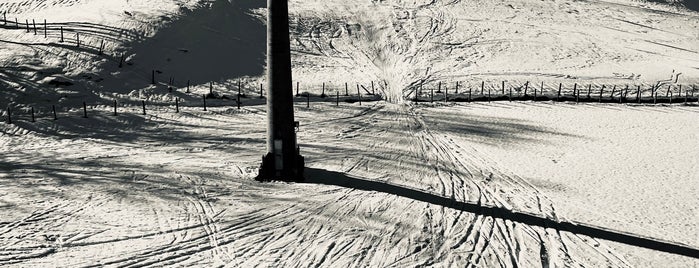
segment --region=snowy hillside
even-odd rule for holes
[[[523,86],[554,95],[560,84],[569,97],[573,89],[600,91],[613,102],[626,85],[648,99],[652,89],[679,98],[699,95],[690,88],[699,86],[699,11],[691,1],[575,0],[462,1],[454,0],[374,1],[290,0],[294,82],[300,146],[308,166],[306,183],[259,183],[253,180],[265,149],[265,87],[265,0],[4,0],[0,6],[0,105],[4,122],[0,124],[0,267],[150,266],[302,267],[570,267],[691,267],[699,265],[699,259],[649,248],[648,241],[696,252],[699,247],[698,111],[696,104],[636,104],[512,101],[466,103],[407,101],[419,90],[426,101],[428,90],[486,97],[484,92],[514,90],[521,96]],[[585,226],[638,240],[577,233]],[[562,223],[577,223],[568,231]]]

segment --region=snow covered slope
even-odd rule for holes
[[[692,267],[698,260],[524,223],[504,216],[489,216],[456,205],[442,206],[443,200],[530,213],[551,221],[570,220],[697,247],[697,217],[696,106],[582,105],[525,102],[457,105],[394,104],[382,102],[333,104],[329,99],[313,98],[308,109],[299,97],[296,112],[302,124],[299,140],[309,165],[307,184],[262,183],[253,182],[264,148],[264,100],[256,97],[264,74],[264,1],[108,0],[9,0],[0,2],[0,12],[7,11],[7,23],[0,23],[0,107],[14,110],[15,123],[0,125],[0,265],[17,266],[228,266],[232,267],[459,266],[513,267],[612,266]],[[318,93],[325,82],[329,94],[344,93],[344,84],[375,82],[380,93],[395,102],[416,88],[461,82],[464,87],[532,82],[637,85],[688,86],[699,81],[699,12],[681,6],[627,0],[487,1],[391,0],[381,1],[291,0],[294,76],[304,91]],[[229,98],[208,99],[208,110],[203,112],[201,94],[234,96],[240,82],[246,95],[240,111]],[[38,122],[29,122],[30,106],[36,109]],[[119,103],[119,116],[110,115],[114,99]],[[51,106],[57,106],[59,120],[52,120]],[[82,118],[82,103],[87,102],[88,118]],[[147,103],[147,115],[141,115],[141,100]],[[181,113],[175,113],[174,100],[179,99]]]

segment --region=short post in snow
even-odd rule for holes
[[[528,80],[525,84],[524,96],[526,97],[527,96],[528,88],[529,81]]]
[[[374,81],[371,81],[372,95],[375,95],[375,92]]]
[[[308,92],[304,95],[306,95],[306,99],[307,101],[306,104],[307,102],[306,108],[310,108],[310,93]]]
[[[11,118],[12,114],[11,109],[9,106],[7,109],[7,122],[8,124],[12,124],[12,120]]]
[[[35,122],[35,118],[34,107],[31,107],[31,122]]]
[[[501,87],[502,91],[502,95],[505,95],[505,81],[502,81],[501,84],[502,84]]]
[[[79,32],[76,32],[76,47],[78,48],[80,47],[80,43]]]
[[[44,21],[44,37],[47,38],[47,22],[45,18]]]
[[[639,86],[641,85],[637,86],[637,99],[636,97],[637,103],[641,103],[641,86]]]
[[[209,95],[213,97],[213,81],[210,81],[210,88]],[[240,89],[239,87],[239,93],[238,93],[240,96]]]
[[[187,80],[187,82],[186,93],[190,93],[190,80]]]
[[[481,96],[485,95],[484,94],[484,81],[482,81],[481,86]]]
[[[60,34],[61,38],[60,39],[60,43],[63,43],[64,41],[63,27],[61,25],[60,28]]]
[[[146,109],[145,100],[142,100],[142,114],[145,115],[146,115]]]
[[[241,95],[239,92],[237,95],[237,102],[236,100],[237,105],[237,109],[240,110],[241,108]]]
[[[357,83],[357,85],[358,101],[360,106],[361,106],[361,102],[362,98],[361,97],[361,93],[359,89],[359,85]]]
[[[509,90],[509,94],[508,99],[510,103],[512,100],[512,87],[510,87]]]
[[[336,106],[339,106],[339,91],[337,91],[336,94]]]
[[[116,116],[118,115],[117,108],[117,102],[116,98],[113,102],[114,106],[113,104],[114,108],[113,115]]]
[[[434,89],[430,87],[430,102],[431,104],[434,100]]]
[[[175,101],[176,109],[176,113],[179,113],[179,98],[176,98]]]
[[[83,102],[83,107],[84,113],[83,118],[87,118],[86,102]]]
[[[296,85],[296,95],[297,97],[300,96],[299,93],[299,82],[297,82]]]
[[[33,24],[34,35],[35,35],[39,34],[37,33],[37,29],[35,19],[32,20]]]
[[[206,102],[206,95],[204,94],[202,95],[203,99],[203,110],[206,111],[207,111]]]
[[[557,97],[556,101],[559,101],[560,99],[561,92],[562,88],[562,83],[559,83],[559,88],[557,93]]]
[[[325,90],[325,82],[323,82],[322,85],[322,89],[321,98],[325,98],[326,97]],[[373,86],[373,81],[372,84]]]
[[[57,120],[57,115],[55,105],[52,105],[53,119],[56,120]]]
[[[459,81],[456,81],[455,89],[455,93],[454,94],[458,95],[459,83]]]
[[[30,31],[30,25],[29,27],[28,19],[25,20],[26,29],[26,33],[29,33]]]
[[[469,87],[468,100],[468,102],[471,102],[472,98],[472,89],[473,88]]]
[[[263,84],[261,82],[260,84],[260,94],[259,98],[264,98]]]
[[[577,83],[575,83],[574,86],[574,91],[573,93],[575,97],[576,101],[577,104],[579,101],[579,91],[577,89]]]
[[[345,82],[345,96],[349,96],[348,91],[348,84],[349,83]]]
[[[442,84],[440,80],[438,83],[438,88],[437,93],[441,93],[441,84]]]

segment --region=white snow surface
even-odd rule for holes
[[[458,80],[464,89],[479,87],[482,81],[496,90],[503,80],[513,88],[527,81],[554,89],[559,83],[570,84],[661,86],[678,90],[699,82],[699,12],[677,5],[625,0],[545,1],[380,1],[290,0],[294,79],[301,82],[301,91],[318,94],[324,82],[330,95],[343,94],[347,82],[351,93],[375,80],[379,93],[392,102],[334,103],[329,99],[311,98],[310,109],[297,97],[296,116],[301,123],[298,141],[307,162],[308,183],[259,183],[253,180],[265,149],[265,105],[256,95],[265,77],[265,1],[127,0],[8,0],[0,2],[0,13],[7,11],[7,23],[0,23],[0,108],[13,108],[14,124],[0,124],[0,265],[14,267],[137,266],[320,267],[453,266],[496,267],[696,267],[699,260],[446,207],[419,200],[407,193],[417,190],[431,196],[525,212],[547,218],[574,221],[699,248],[698,112],[697,106],[526,102],[504,102],[457,104],[412,104],[399,101],[420,86],[433,87],[439,82],[451,88]],[[203,112],[201,96],[212,88],[216,95],[234,96],[240,82],[245,95],[241,110],[229,99],[209,99]],[[331,185],[336,180],[376,182],[376,190]],[[119,116],[111,116],[113,100],[118,100]],[[37,122],[29,122],[29,110],[36,110]],[[59,119],[52,120],[51,105],[56,105]],[[141,99],[147,102],[147,115],[141,115]],[[82,118],[82,103],[87,102],[88,118]],[[178,98],[181,111],[175,114],[174,99]],[[43,19],[48,21],[46,39],[43,33]],[[60,27],[64,28],[64,42],[60,42]],[[157,83],[151,86],[152,71]]]

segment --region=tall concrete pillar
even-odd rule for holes
[[[288,5],[287,0],[268,0],[267,41],[267,85],[268,90],[267,107],[268,124],[267,129],[267,153],[263,158],[261,167],[257,179],[263,181],[271,180],[298,181],[303,180],[304,166],[304,159],[300,154],[296,138],[292,89],[292,78],[288,12]]]

